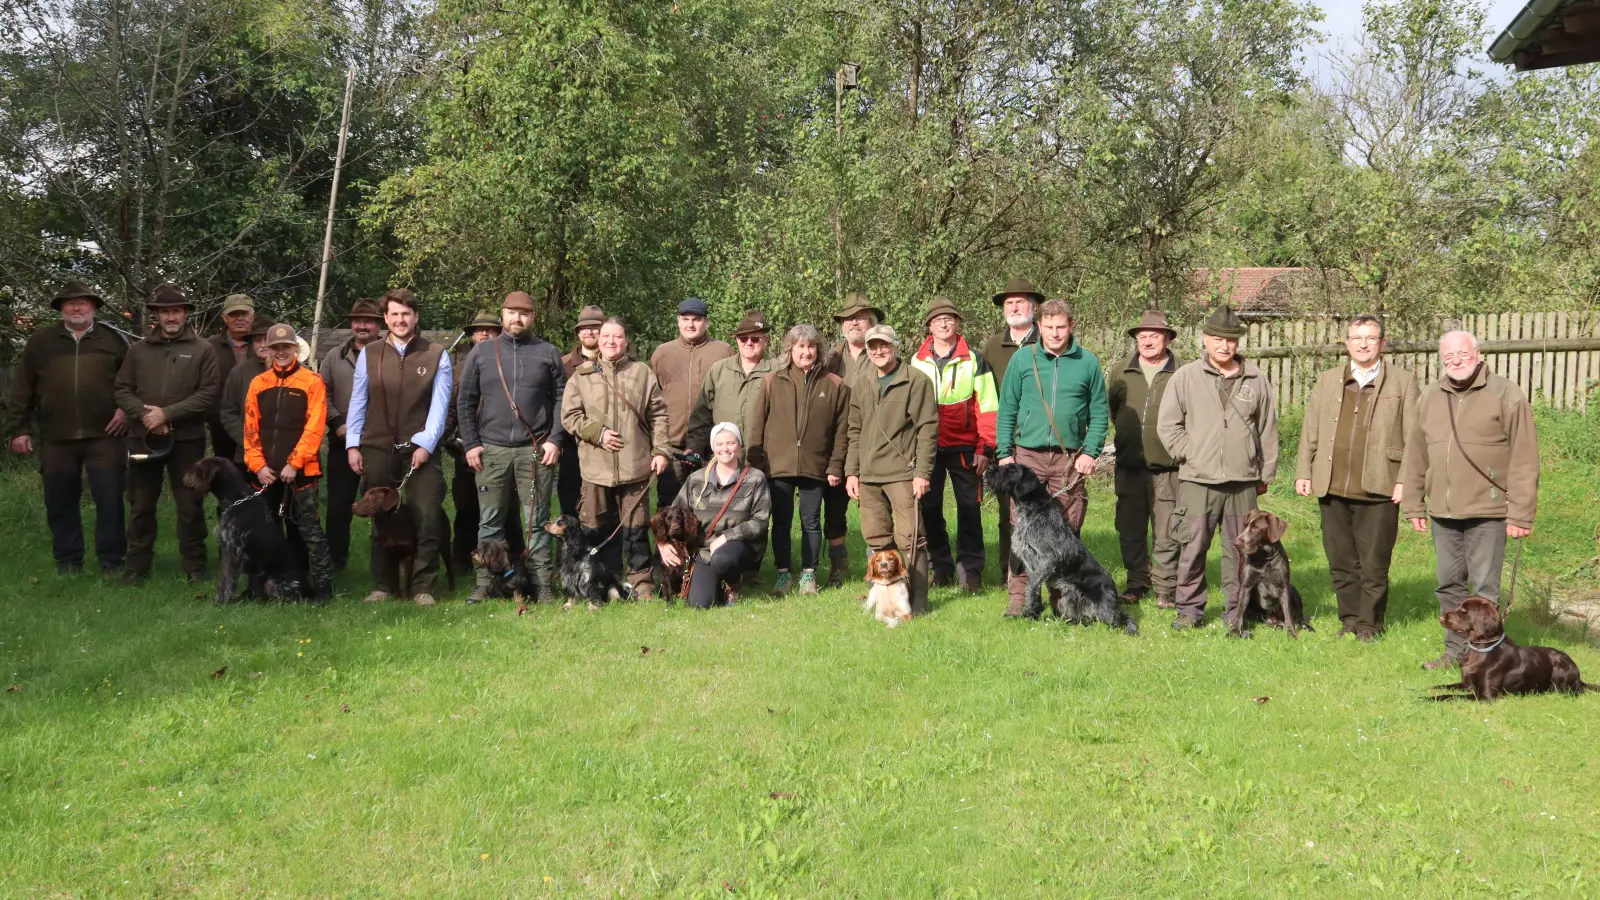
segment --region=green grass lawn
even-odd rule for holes
[[[617,604],[595,613],[540,607],[519,618],[509,604],[365,607],[359,557],[330,607],[245,605],[221,610],[178,577],[168,511],[156,576],[139,590],[53,573],[36,475],[16,468],[0,472],[0,679],[16,688],[0,697],[0,894],[9,897],[635,897],[1576,896],[1600,894],[1594,754],[1600,739],[1600,696],[1520,698],[1485,706],[1420,702],[1423,687],[1444,680],[1417,667],[1440,652],[1428,539],[1404,532],[1397,551],[1390,631],[1375,647],[1339,640],[1312,502],[1289,496],[1284,477],[1264,503],[1290,521],[1289,549],[1318,632],[1297,641],[1264,630],[1247,643],[1223,635],[1217,591],[1203,632],[1173,633],[1170,613],[1143,606],[1136,639],[1105,629],[1006,621],[996,570],[985,597],[936,592],[934,615],[890,632],[861,612],[857,588],[709,612]],[[1568,462],[1547,468],[1540,525],[1527,548],[1513,637],[1568,649],[1592,681],[1600,681],[1600,653],[1534,614],[1545,585],[1590,558],[1597,499],[1589,467]],[[1096,489],[1085,536],[1100,560],[1117,561],[1109,492]]]

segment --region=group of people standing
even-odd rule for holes
[[[327,352],[316,374],[300,366],[295,329],[260,317],[244,294],[224,301],[221,334],[201,340],[188,323],[194,307],[176,285],[161,285],[147,302],[156,327],[133,344],[93,319],[103,300],[89,287],[71,282],[53,299],[63,321],[32,336],[22,356],[8,408],[13,451],[39,453],[55,560],[63,573],[81,569],[85,555],[78,505],[85,478],[97,508],[95,547],[100,568],[136,585],[150,574],[156,533],[155,506],[165,479],[175,499],[180,560],[191,581],[206,577],[205,507],[181,475],[207,452],[234,460],[273,500],[321,593],[349,560],[351,505],[362,487],[400,487],[420,526],[412,588],[417,604],[433,605],[439,565],[463,565],[478,542],[501,539],[527,560],[540,600],[553,597],[551,537],[545,530],[553,501],[597,535],[637,600],[655,597],[655,560],[678,566],[677,549],[649,545],[650,500],[691,510],[705,531],[687,595],[695,607],[730,602],[756,581],[769,540],[778,577],[770,592],[811,594],[849,578],[846,508],[855,501],[867,549],[899,548],[908,563],[913,613],[926,613],[931,586],[980,591],[988,557],[982,528],[982,474],[991,465],[1027,465],[1047,485],[1074,531],[1088,514],[1087,482],[1114,431],[1115,525],[1127,578],[1123,601],[1176,609],[1175,629],[1204,623],[1208,547],[1220,528],[1227,613],[1236,607],[1234,536],[1278,472],[1278,437],[1273,385],[1238,349],[1246,328],[1226,305],[1204,322],[1201,359],[1186,362],[1171,349],[1178,332],[1155,310],[1128,329],[1136,350],[1109,370],[1073,337],[1073,309],[1015,278],[992,297],[1006,324],[976,351],[964,335],[961,309],[941,296],[926,309],[920,343],[903,360],[901,338],[863,294],[849,294],[836,314],[837,345],[810,323],[791,326],[771,355],[772,324],[761,311],[746,311],[726,343],[709,337],[707,304],[691,297],[677,306],[678,337],[637,361],[627,323],[593,305],[581,309],[568,353],[533,333],[534,303],[518,290],[462,329],[471,342],[460,359],[419,333],[417,297],[403,288],[351,307],[349,340]],[[1441,611],[1473,594],[1496,599],[1506,540],[1528,534],[1537,502],[1538,455],[1529,405],[1515,385],[1487,370],[1470,333],[1448,332],[1439,345],[1445,376],[1423,391],[1412,374],[1383,361],[1383,323],[1362,315],[1347,328],[1347,361],[1321,375],[1306,407],[1294,488],[1319,500],[1324,546],[1344,632],[1370,642],[1385,628],[1389,561],[1402,512],[1414,529],[1434,532]],[[1001,498],[999,548],[1012,617],[1024,615],[1026,577],[1009,552],[1013,515]],[[373,540],[368,603],[391,598],[400,582],[395,561]],[[454,458],[455,538],[445,517],[441,451]],[[947,484],[957,509],[953,545],[944,513]],[[469,601],[484,599],[491,574],[480,570]],[[317,516],[318,482],[326,476],[327,515]],[[1459,660],[1463,648],[1448,643],[1436,666]],[[796,511],[802,532],[797,566],[791,541]],[[825,544],[830,562],[825,581],[817,575]]]

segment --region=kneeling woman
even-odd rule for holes
[[[756,564],[765,549],[770,516],[770,494],[765,476],[753,467],[741,466],[742,436],[737,426],[726,421],[713,427],[710,440],[714,463],[689,475],[672,504],[692,511],[701,526],[704,545],[692,562],[687,604],[699,609],[737,600],[737,586],[742,573]],[[658,547],[663,564],[673,567],[683,562],[673,546]]]

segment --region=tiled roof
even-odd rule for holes
[[[1206,308],[1223,303],[1230,304],[1239,315],[1284,315],[1294,312],[1294,295],[1309,279],[1313,270],[1300,267],[1242,267],[1219,269],[1196,269],[1191,272],[1190,300],[1198,305]]]

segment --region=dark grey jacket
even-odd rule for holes
[[[475,346],[469,353],[458,377],[457,417],[463,450],[469,450],[487,443],[499,446],[524,446],[531,442],[530,432],[518,418],[518,414],[542,441],[561,443],[565,435],[559,412],[566,383],[565,371],[560,352],[550,343],[526,333],[516,338],[506,333]],[[514,414],[507,396],[507,387],[515,398],[517,410]]]

